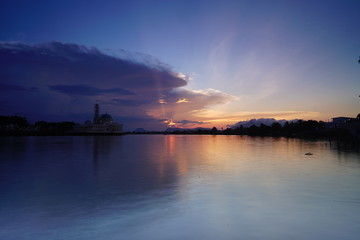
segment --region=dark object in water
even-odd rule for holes
[[[314,155],[310,152],[306,153],[304,154],[306,155]]]

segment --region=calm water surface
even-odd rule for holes
[[[257,138],[233,136],[128,135],[109,137],[0,137],[0,239],[28,240],[77,239],[85,240],[100,239],[114,240],[153,239],[310,239],[360,239],[360,156],[358,152],[333,149],[327,141],[309,141],[280,138]],[[313,152],[313,156],[306,156],[305,152]]]

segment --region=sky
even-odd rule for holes
[[[355,117],[360,111],[360,65],[358,61],[360,53],[360,1],[341,0],[293,1],[230,0],[212,1],[187,0],[77,1],[26,1],[11,0],[0,3],[0,115],[22,115],[32,122],[41,120],[50,121],[74,121],[80,123],[92,119],[94,103],[100,103],[100,113],[110,113],[116,121],[124,123],[125,130],[140,128],[148,130],[163,130],[170,126],[184,128],[216,126],[220,128],[250,119],[260,118],[320,120],[327,121],[334,117]]]

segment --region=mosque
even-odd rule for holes
[[[108,113],[100,115],[99,104],[95,104],[94,109],[94,113],[93,122],[89,121],[86,121],[83,125],[79,125],[75,127],[75,132],[81,133],[85,133],[98,134],[96,133],[105,134],[119,134],[123,132],[123,125],[119,123],[113,121],[112,117]]]

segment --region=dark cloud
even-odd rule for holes
[[[160,90],[171,89],[187,85],[185,80],[177,77],[176,74],[162,66],[150,66],[143,63],[118,58],[105,54],[94,48],[88,48],[80,45],[72,44],[65,44],[57,42],[47,43],[48,44],[31,45],[4,43],[0,45],[0,52],[1,74],[6,75],[17,81],[27,82],[50,83],[68,85],[75,83],[80,84],[86,84],[95,87],[109,87],[118,86],[122,89],[127,89],[150,90],[155,89]]]
[[[126,99],[122,99],[116,98],[118,99],[111,99],[110,102],[102,102],[100,103],[106,104],[110,104],[118,106],[140,106],[148,103],[147,101],[137,100]]]
[[[69,120],[72,116],[78,123],[81,116],[88,116],[92,114],[93,106],[95,102],[101,103],[101,111],[110,113],[124,123],[126,130],[129,126],[140,127],[145,127],[150,130],[166,127],[167,120],[191,119],[191,111],[200,110],[208,106],[225,103],[233,99],[233,96],[211,89],[194,91],[183,88],[189,79],[183,74],[175,72],[166,64],[160,62],[150,55],[133,54],[122,50],[124,58],[102,52],[95,48],[89,48],[81,45],[53,42],[44,44],[30,45],[18,43],[0,43],[0,96],[0,102],[7,103],[2,105],[2,115],[19,114],[31,117],[31,120],[45,120],[58,118],[58,121]],[[201,121],[182,120],[177,123],[181,126],[201,124]],[[91,116],[84,120],[91,119]],[[17,93],[21,93],[21,98]]]
[[[141,128],[146,129],[144,130],[164,129],[165,127],[164,123],[165,119],[159,119],[154,117],[143,115],[145,116],[113,116],[114,119],[119,122],[126,123],[126,129],[130,130],[134,130],[141,126]]]
[[[19,85],[18,85],[3,83],[0,82],[0,91],[3,92],[7,92],[11,91],[9,92],[18,91],[35,91],[38,89],[34,87],[27,88]]]
[[[51,90],[56,91],[72,96],[80,95],[91,96],[96,96],[104,94],[108,94],[127,95],[134,95],[134,93],[124,89],[118,88],[116,88],[102,89],[86,85],[63,85],[59,84],[61,85],[55,85],[49,86],[50,91]]]

